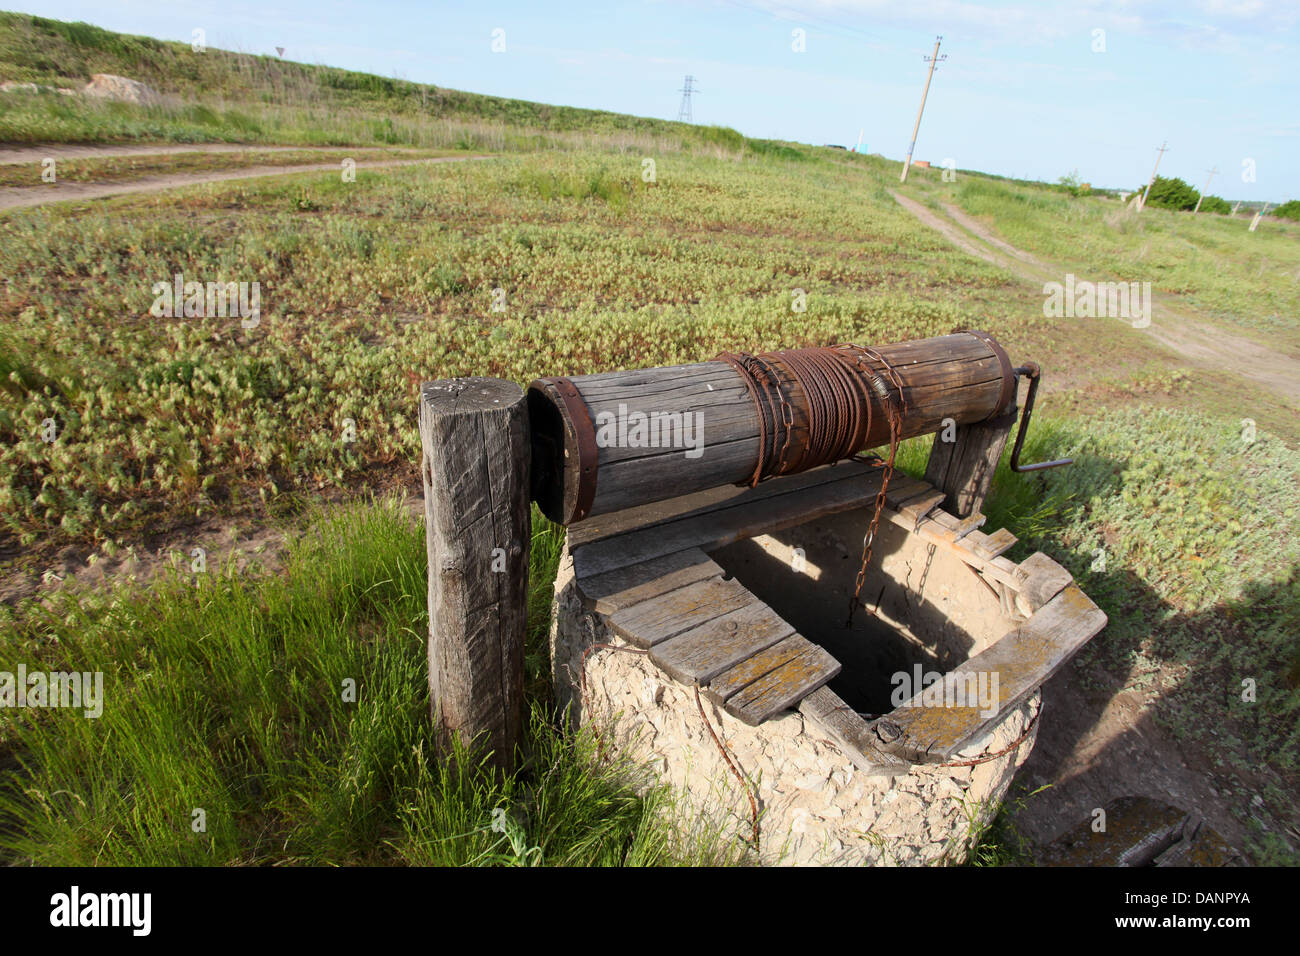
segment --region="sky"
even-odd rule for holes
[[[1218,170],[1207,192],[1234,199],[1282,202],[1300,195],[1300,0],[1100,0],[1074,4],[1007,0],[576,0],[570,3],[514,2],[433,3],[402,0],[222,0],[43,0],[23,12],[188,43],[201,27],[209,46],[270,55],[283,46],[285,59],[336,66],[480,93],[676,120],[685,74],[695,77],[694,122],[734,127],[748,136],[852,146],[900,160],[906,154],[936,35],[943,37],[914,158],[1002,175],[1051,181],[1071,173],[1096,186],[1133,188],[1147,182],[1161,146],[1159,174],[1182,177],[1200,190],[1212,168]]]

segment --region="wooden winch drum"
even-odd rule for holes
[[[765,427],[746,375],[725,360],[695,364],[537,380],[530,384],[527,399],[532,438],[532,496],[547,517],[561,524],[726,485],[752,483],[760,456],[760,434],[773,441],[771,425]],[[985,332],[965,331],[943,336],[876,347],[871,369],[860,373],[859,391],[870,405],[869,425],[846,456],[890,443],[889,393],[900,413],[900,439],[939,431],[947,418],[959,425],[981,422],[1008,411],[1015,401],[1016,377],[1006,352]],[[795,441],[808,441],[809,398],[799,379],[780,363],[782,352],[770,353],[784,399],[782,413],[790,418],[787,431]],[[897,402],[895,382],[901,384],[901,402]],[[815,350],[792,350],[796,357]]]

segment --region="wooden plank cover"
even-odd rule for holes
[[[728,668],[760,652],[793,632],[793,628],[774,611],[751,594],[751,601],[743,607],[712,619],[653,647],[650,655],[651,661],[681,683],[706,683]]]
[[[748,725],[755,726],[783,711],[793,707],[810,693],[833,679],[841,669],[840,664],[821,647],[811,644],[797,655],[740,690],[726,700],[724,709]]]
[[[712,578],[688,585],[620,610],[609,616],[609,623],[618,635],[639,647],[648,648],[706,622],[750,603],[756,599],[737,581]]]
[[[582,579],[578,587],[588,606],[599,613],[607,615],[693,583],[724,575],[723,569],[699,549],[692,548]]]
[[[659,523],[574,545],[571,540],[576,575],[581,579],[689,548],[714,549],[748,537],[797,525],[824,515],[871,504],[879,490],[880,470],[846,464],[763,483],[721,503],[700,508]]]
[[[1047,681],[1079,648],[1104,627],[1108,618],[1075,584],[1070,584],[1022,625],[945,675],[943,681],[957,700],[956,689],[971,676],[998,674],[998,699],[994,714],[983,713],[978,706],[949,706],[915,705],[918,695],[877,722],[877,728],[886,721],[894,727],[880,739],[894,736],[892,729],[899,731],[897,738],[883,743],[884,749],[903,758],[923,762],[947,762],[971,740],[985,732],[1009,710],[1019,705],[1037,688]],[[939,694],[937,690],[928,689],[922,693]]]

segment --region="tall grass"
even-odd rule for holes
[[[321,514],[306,537],[291,547],[281,574],[252,576],[214,569],[205,574],[174,573],[145,591],[124,591],[103,599],[62,595],[49,607],[10,612],[0,649],[0,670],[72,670],[105,674],[103,716],[88,720],[79,710],[0,710],[0,762],[14,766],[0,785],[0,860],[49,865],[303,864],[656,864],[727,861],[736,853],[718,832],[679,832],[669,794],[648,784],[637,767],[598,759],[588,735],[561,733],[545,704],[547,604],[558,551],[556,531],[541,521],[534,547],[528,659],[531,710],[522,769],[502,781],[479,767],[484,754],[458,750],[453,761],[440,759],[432,750],[426,672],[426,571],[422,532],[394,501]]]

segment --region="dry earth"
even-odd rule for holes
[[[54,144],[30,146],[0,146],[0,165],[8,165],[40,162],[46,158],[53,158],[60,161],[128,156],[146,156],[191,153],[220,153],[338,151],[339,147],[293,146],[268,146],[218,143],[214,144],[194,144],[98,145]]]
[[[193,185],[268,176],[328,171],[337,172],[341,167],[336,163],[284,166],[258,166],[233,170],[152,176],[112,184],[52,183],[37,187],[7,188],[0,190],[0,211],[65,201],[96,199],[125,194],[154,192]],[[426,163],[448,163],[491,158],[486,156],[467,156],[361,162],[355,163],[358,169],[388,168]]]

